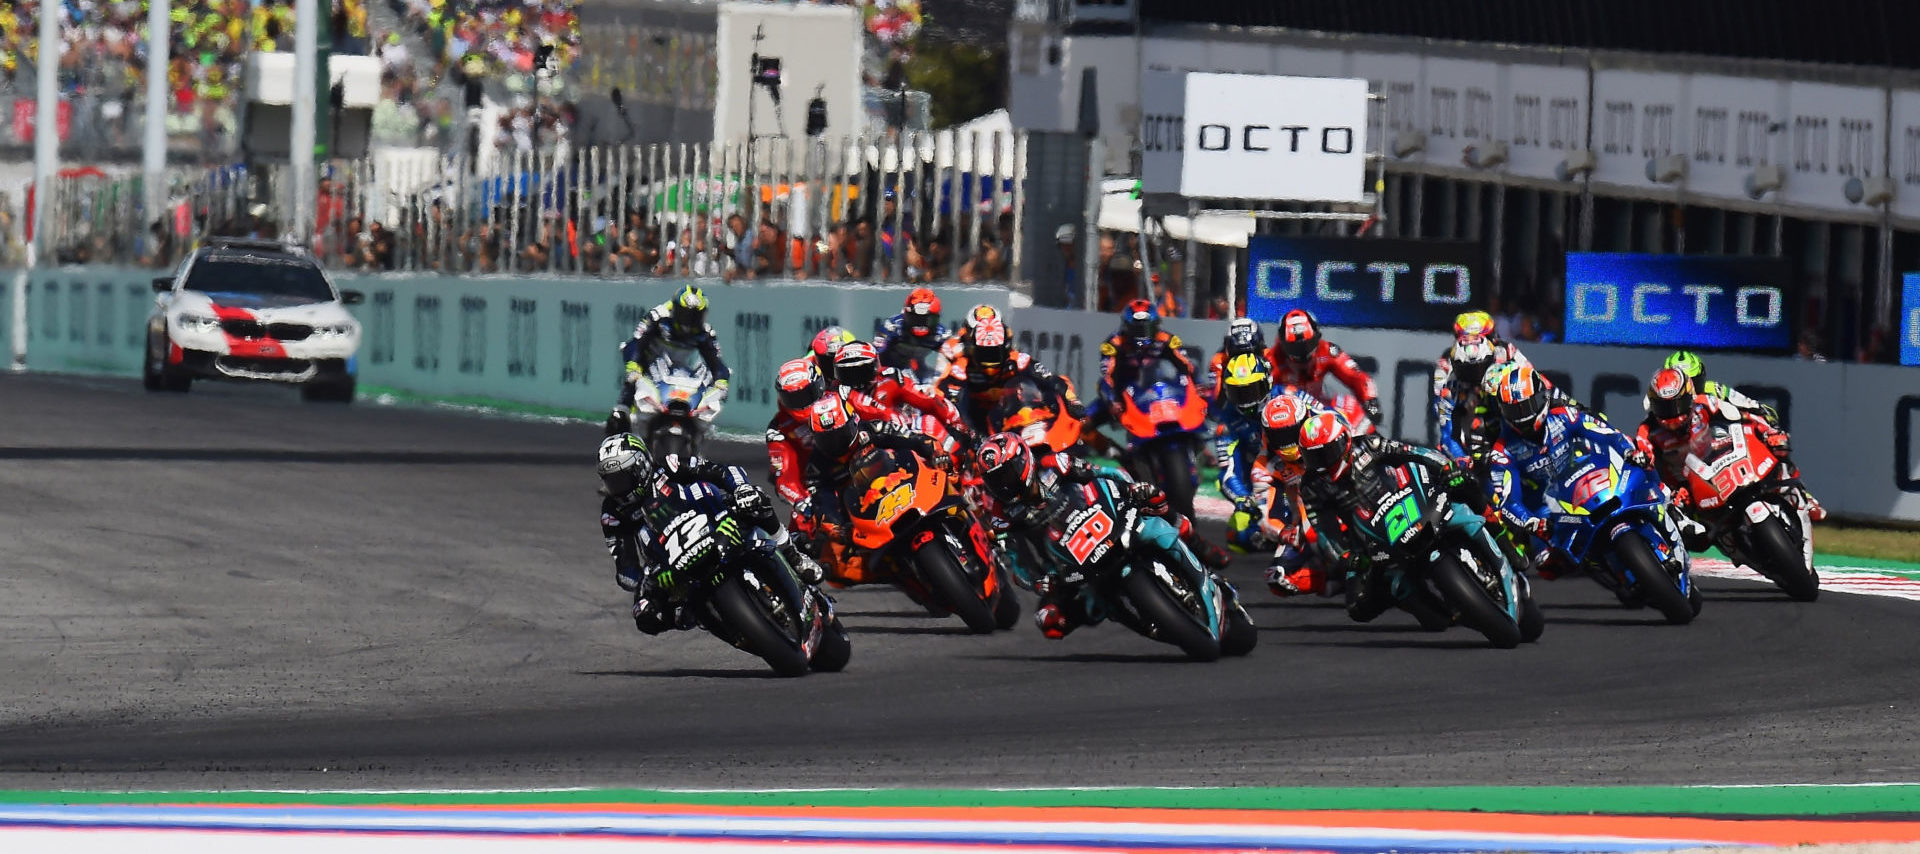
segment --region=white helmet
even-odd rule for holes
[[[631,433],[622,433],[605,438],[599,446],[597,472],[612,497],[626,498],[638,491],[651,475],[653,465],[647,444],[641,437]]]

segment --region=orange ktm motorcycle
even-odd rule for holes
[[[862,562],[864,577],[891,582],[934,612],[955,614],[976,634],[1010,628],[1018,622],[1021,610],[987,534],[962,497],[953,474],[910,451],[868,447],[854,459],[843,498],[851,524],[852,560]]]
[[[1065,452],[1077,456],[1083,455],[1085,418],[1075,418],[1068,414],[1066,401],[1057,392],[1047,389],[1032,377],[1018,376],[1006,382],[998,402],[987,416],[987,434],[1014,433],[1027,445],[1038,453]]]

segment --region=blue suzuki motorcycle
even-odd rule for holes
[[[1581,447],[1561,474],[1548,483],[1545,493],[1550,515],[1549,543],[1551,547],[1621,597],[1630,606],[1647,605],[1659,610],[1670,624],[1686,624],[1701,611],[1701,595],[1691,582],[1689,553],[1683,544],[1668,498],[1652,472],[1628,463],[1618,452]]]

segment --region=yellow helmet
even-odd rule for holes
[[[1241,411],[1250,415],[1259,410],[1271,393],[1272,385],[1266,361],[1261,355],[1253,353],[1243,353],[1228,360],[1225,366],[1223,381],[1225,395],[1229,403]]]
[[[1488,338],[1493,336],[1495,325],[1491,316],[1486,311],[1470,311],[1457,315],[1453,329],[1457,339],[1474,338]]]

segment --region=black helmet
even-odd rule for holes
[[[1222,347],[1223,351],[1231,356],[1248,353],[1259,353],[1266,350],[1266,344],[1258,323],[1250,318],[1238,317],[1230,322]]]
[[[675,331],[682,336],[694,336],[705,329],[708,301],[699,287],[689,285],[673,299],[671,306],[671,319]]]
[[[982,442],[976,454],[978,465],[986,491],[997,500],[1009,504],[1018,504],[1031,499],[1035,493],[1038,466],[1031,449],[1014,433],[1001,433],[990,437]]]
[[[647,444],[641,437],[631,433],[622,433],[605,438],[599,446],[597,472],[610,495],[617,499],[625,499],[637,492],[651,475],[653,465]]]

